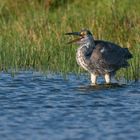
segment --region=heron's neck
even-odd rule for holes
[[[81,44],[77,51],[80,51],[81,52],[81,56],[82,55],[85,57],[90,56],[92,52],[95,47],[95,45],[94,40],[93,42],[89,42]]]
[[[76,59],[78,64],[86,70],[88,70],[88,66],[90,62],[90,57],[94,48],[94,47],[93,43],[92,45],[89,43],[83,43],[85,44],[81,44],[79,48],[77,50]]]

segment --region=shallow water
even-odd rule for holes
[[[0,74],[0,140],[26,140],[24,139],[33,140],[97,140],[105,140],[103,139],[112,140],[125,140],[123,139],[132,140],[139,140],[140,138],[140,82],[123,85],[118,85],[106,86],[102,85],[94,87],[89,86],[89,79],[85,76],[81,76],[78,78],[74,75],[70,74],[66,80],[59,75],[51,75],[45,76],[35,72],[20,72],[13,77],[9,74],[3,73]]]

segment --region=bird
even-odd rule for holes
[[[114,77],[117,71],[121,68],[125,68],[129,66],[129,64],[127,60],[132,58],[133,57],[128,48],[123,48],[120,46],[116,44],[109,41],[103,40],[95,40],[90,30],[86,29],[83,29],[79,32],[68,32],[64,34],[67,35],[71,35],[78,36],[78,38],[68,42],[68,44],[72,44],[73,43],[79,46],[77,49],[76,56],[76,60],[79,66],[81,67],[90,73],[91,77],[91,85],[96,85],[98,84],[97,81],[98,76],[100,76],[104,77],[105,81],[106,84],[110,84],[112,83],[111,81]]]

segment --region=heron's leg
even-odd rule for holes
[[[91,83],[92,85],[96,85],[97,83],[97,75],[92,73],[91,74]]]
[[[107,84],[111,83],[111,75],[108,73],[104,75],[105,80]]]

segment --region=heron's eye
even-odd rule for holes
[[[83,32],[80,33],[82,37],[83,36],[86,34]]]
[[[83,36],[87,34],[87,32],[83,32],[85,31],[81,32],[82,37]]]

